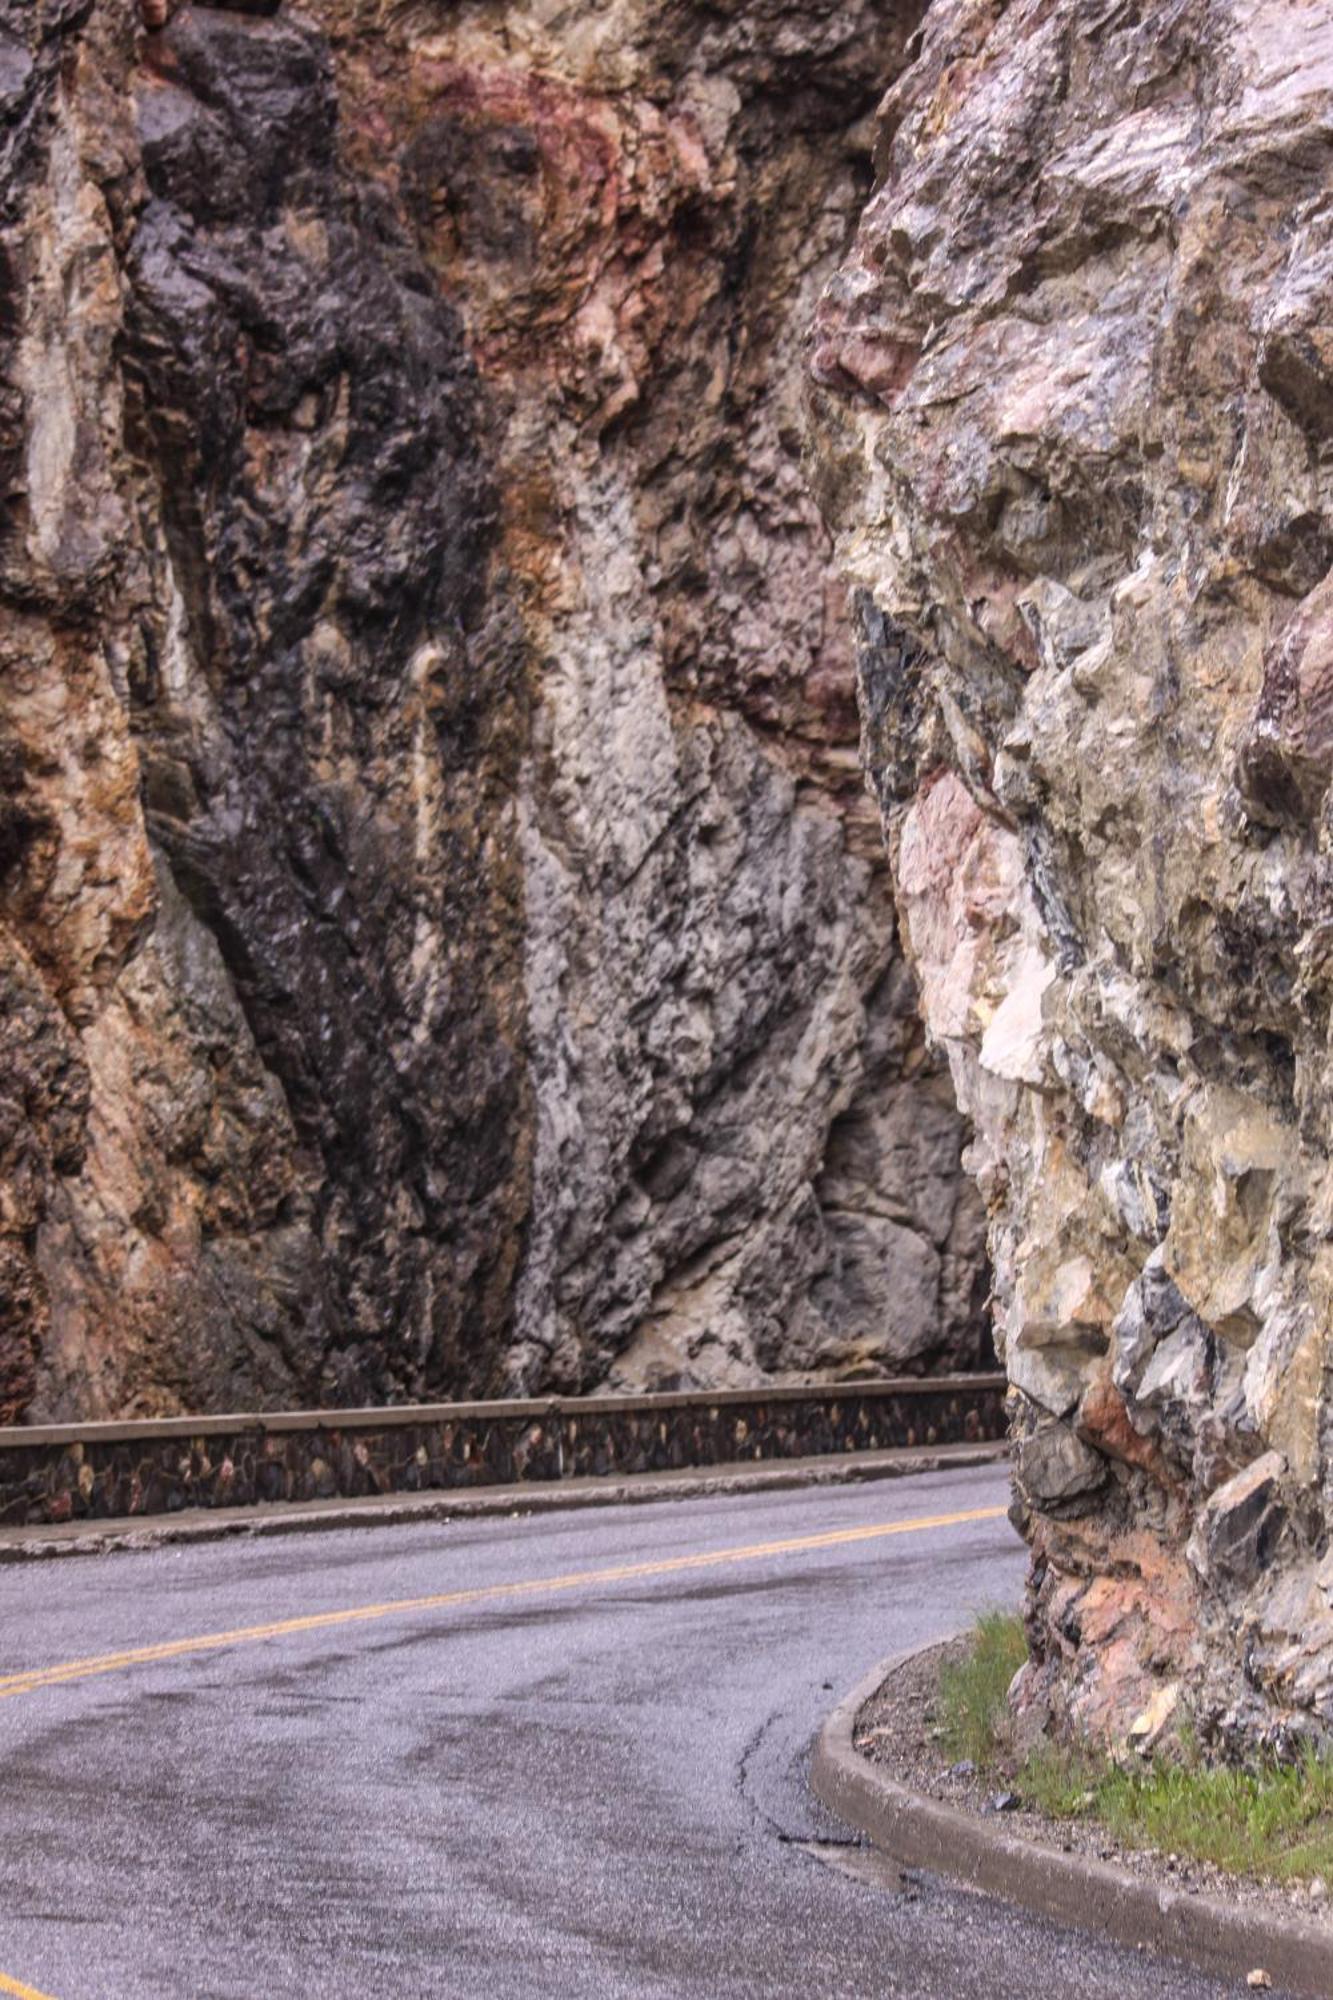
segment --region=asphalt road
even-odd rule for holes
[[[1016,1601],[1024,1558],[1003,1516],[914,1525],[1003,1507],[1005,1473],[989,1467],[874,1485],[623,1508],[573,1515],[335,1532],[0,1568],[0,1991],[72,2000],[419,2000],[605,1996],[701,2000],[1009,1996],[1014,2000],[1199,2000],[1233,1990],[1039,1922],[927,1878],[906,1883],[815,1805],[805,1781],[810,1742],[833,1701],[885,1653],[947,1633],[985,1606]]]

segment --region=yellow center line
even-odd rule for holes
[[[50,1996],[43,1994],[36,1989],[11,1979],[0,1973],[0,1995],[14,1996],[14,2000],[50,2000]]]
[[[1003,1518],[1006,1508],[993,1506],[891,1523],[836,1530],[798,1538],[470,1588],[307,1615],[179,1639],[0,1676],[0,1700],[136,1666],[303,1633],[522,1596],[569,1591],[591,1585],[625,1582],[869,1541],[880,1538]]]

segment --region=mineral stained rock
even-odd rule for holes
[[[762,0],[725,14],[685,3],[495,7],[262,6],[139,10],[107,0],[35,0],[0,31],[0,766],[0,1419],[831,1374],[974,1360],[984,1337],[984,1217],[957,1165],[965,1127],[917,1022],[873,810],[859,787],[850,633],[824,527],[800,474],[801,332],[870,188],[865,120],[916,23],[910,6]]]
[[[1277,1740],[1333,1725],[1331,1467],[1333,848],[1333,8],[1325,0],[937,1],[878,115],[878,187],[821,306],[812,348],[821,495],[859,611],[865,746],[888,832],[905,935],[928,1022],[976,1129],[969,1162],[988,1207],[998,1329],[1016,1406],[1018,1511],[1032,1547],[1030,1626],[1035,1655],[1017,1696],[1092,1734],[1146,1742],[1187,1713],[1215,1742]]]

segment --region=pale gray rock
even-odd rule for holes
[[[1244,1745],[1332,1727],[1333,1638],[1309,1593],[1333,1523],[1333,1171],[1330,772],[1333,768],[1333,332],[1333,4],[1324,0],[1173,0],[1136,8],[1058,0],[933,0],[912,66],[890,84],[878,117],[877,179],[854,246],[825,291],[812,338],[814,474],[859,611],[864,756],[883,814],[906,945],[929,1029],[975,1132],[966,1157],[987,1205],[998,1338],[1026,1440],[1058,1417],[1107,1462],[1107,1481],[1075,1518],[1034,1479],[1024,1517],[1034,1553],[1029,1621],[1037,1658],[1020,1695],[1071,1728],[1120,1742],[1146,1713]]]
[[[1109,1472],[1105,1457],[1084,1444],[1066,1424],[1043,1423],[1019,1442],[1015,1474],[1026,1499],[1048,1507],[1079,1500],[1105,1485]]]

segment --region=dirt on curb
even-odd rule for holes
[[[1326,1920],[1333,1944],[1333,1886],[1274,1883],[1230,1874],[1205,1861],[1122,1844],[1092,1817],[1056,1818],[1031,1807],[1007,1780],[974,1768],[968,1760],[953,1762],[942,1742],[936,1715],[940,1668],[965,1657],[973,1640],[964,1635],[903,1662],[858,1714],[854,1734],[855,1748],[890,1779],[952,1808],[995,1819],[1006,1833],[1066,1853],[1115,1864],[1160,1888],[1220,1897],[1257,1916],[1290,1915]]]

